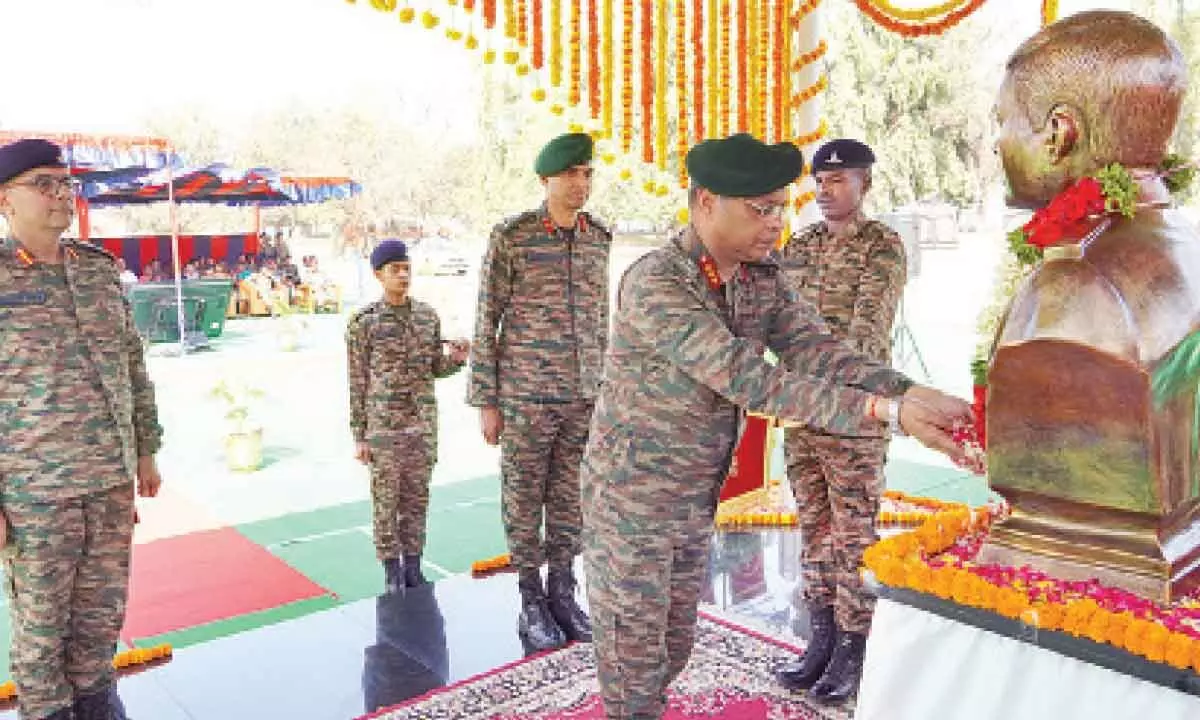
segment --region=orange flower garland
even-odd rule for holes
[[[704,37],[705,18],[704,11],[704,0],[693,0],[691,45],[693,49],[693,83],[691,100],[694,110],[694,137],[696,141],[703,140],[706,126],[705,122],[706,103],[704,82],[705,78],[705,49],[703,45]],[[680,174],[686,178],[686,168]],[[683,165],[682,154],[679,162]],[[680,137],[687,137],[682,132]],[[687,144],[683,139],[680,144]]]
[[[744,56],[746,88],[745,111],[747,116],[744,125],[746,131],[755,136],[760,136],[757,126],[758,113],[757,108],[758,95],[757,82],[759,77],[757,68],[758,64],[759,34],[757,26],[759,0],[748,0],[745,4],[746,19],[744,23],[746,42],[740,46],[747,52]]]
[[[599,55],[600,37],[598,24],[598,0],[588,0],[588,89],[589,111],[590,117],[595,120],[600,118],[602,100]]]
[[[792,103],[794,107],[798,107],[813,98],[820,92],[827,89],[828,83],[827,76],[822,75],[817,81],[794,96]]]
[[[798,71],[817,61],[827,53],[829,47],[823,38],[814,49],[799,56],[793,63],[792,68],[794,71]]]
[[[568,40],[569,64],[569,77],[568,104],[573,107],[578,105],[581,100],[581,0],[570,0],[570,32]]]
[[[925,23],[907,23],[898,21],[885,14],[870,0],[854,0],[857,7],[873,21],[887,30],[908,37],[939,35],[954,27],[977,10],[983,5],[984,0],[971,0],[966,4],[937,21]]]
[[[463,0],[463,8],[465,12],[470,13],[474,11],[476,5],[475,0]]]
[[[659,0],[655,3],[656,13],[654,32],[655,36],[655,65],[654,69],[655,87],[654,105],[655,129],[655,139],[654,159],[660,171],[666,169],[667,143],[667,112],[666,108],[667,92],[667,43],[668,35],[667,0]]]
[[[719,79],[717,86],[719,90],[719,105],[717,135],[722,136],[728,135],[731,125],[731,104],[730,89],[731,73],[730,66],[732,59],[730,54],[731,0],[720,0],[718,29],[720,38],[719,44],[720,50],[719,56],[720,60]]]
[[[633,139],[633,34],[635,18],[633,0],[623,0],[622,53],[622,88],[621,99],[623,112],[621,134],[621,147],[624,154],[631,151]]]
[[[507,553],[501,555],[486,559],[473,562],[471,567],[472,575],[478,576],[511,569],[511,556]]]
[[[677,108],[677,126],[676,130],[677,144],[678,179],[680,188],[686,188],[688,181],[685,159],[690,144],[689,119],[689,104],[687,74],[687,0],[675,0],[675,77]],[[702,17],[693,17],[693,28],[702,23]],[[696,112],[697,118],[701,116],[702,110],[698,108]],[[698,103],[702,101],[702,96],[692,100]],[[700,49],[697,45],[694,50],[699,53]],[[704,87],[700,85],[701,93]]]
[[[772,50],[771,69],[773,75],[772,98],[772,139],[777,142],[790,136],[784,126],[784,119],[787,111],[785,106],[787,77],[788,73],[785,60],[790,46],[790,34],[786,20],[784,3],[779,2],[774,5],[774,15],[772,20],[773,32],[775,39]]]
[[[654,82],[653,63],[653,22],[654,0],[641,0],[640,26],[641,36],[640,74],[641,90],[640,101],[641,109],[643,161],[648,164],[654,164],[653,128],[652,115]]]
[[[497,0],[482,0],[482,12],[484,27],[490,30],[495,28],[497,15]]]
[[[531,65],[536,70],[540,70],[544,67],[543,0],[532,0],[530,10],[530,19]]]
[[[771,64],[771,46],[772,32],[770,3],[766,0],[760,0],[758,8],[757,29],[758,46],[756,56],[757,79],[755,85],[757,93],[757,116],[756,125],[759,137],[764,139],[768,137],[769,101],[769,83]]]
[[[170,661],[173,657],[173,647],[169,644],[160,644],[155,646],[140,648],[133,648],[116,653],[113,657],[112,662],[113,669],[119,671],[125,670],[162,661]],[[14,682],[10,680],[0,684],[0,703],[10,702],[17,698],[17,691]]]
[[[550,0],[550,82],[552,87],[559,87],[562,83],[562,60],[561,27],[562,20],[561,7],[561,0]]]

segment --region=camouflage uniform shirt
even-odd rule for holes
[[[498,405],[501,399],[523,402],[565,402],[594,399],[600,380],[608,333],[610,232],[583,212],[573,229],[556,228],[544,207],[524,213],[494,227],[481,269],[468,398],[471,406]]]
[[[158,421],[153,388],[147,373],[142,340],[133,323],[131,311],[121,287],[116,258],[92,245],[70,241],[62,242],[62,265],[39,263],[12,238],[0,242],[0,340],[4,348],[4,361],[0,365],[0,480],[5,500],[13,502],[59,501],[107,490],[133,482],[138,456],[153,456],[159,449],[162,431]]]
[[[690,226],[670,243],[635,262],[622,279],[603,386],[595,408],[586,462],[610,468],[608,492],[637,506],[639,514],[667,519],[690,512],[691,500],[713,507],[736,440],[742,410],[766,414],[842,434],[864,434],[876,423],[863,414],[868,393],[897,397],[913,384],[902,374],[857,356],[833,337],[812,306],[800,300],[772,261],[742,265],[738,275],[719,289],[712,288],[702,269],[703,247]],[[767,347],[780,357],[780,364],[772,368],[762,356]],[[622,476],[640,479],[636,487],[620,488]],[[661,479],[656,483],[645,482],[647,474]]]
[[[781,252],[780,264],[786,278],[805,300],[817,308],[832,333],[855,349],[879,363],[891,364],[891,332],[907,276],[905,248],[899,235],[886,225],[859,215],[840,233],[835,235],[824,221],[809,226],[790,239]]]
[[[398,432],[420,432],[436,439],[437,413],[434,381],[451,375],[462,368],[444,352],[440,321],[434,309],[426,303],[410,298],[404,304],[394,306],[380,300],[357,311],[348,322],[346,336],[351,411],[350,424],[356,442],[365,441],[369,436]]]

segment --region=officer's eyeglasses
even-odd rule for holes
[[[39,175],[27,181],[10,183],[10,185],[31,187],[41,194],[47,197],[55,197],[63,193],[75,195],[79,192],[81,184],[77,179],[67,176]]]
[[[743,200],[744,204],[755,212],[759,219],[778,218],[782,218],[787,210],[787,204],[762,204],[749,200]]]

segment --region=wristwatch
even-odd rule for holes
[[[888,398],[887,401],[888,424],[889,430],[894,436],[903,437],[906,435],[900,423],[900,418],[901,400],[894,398]]]

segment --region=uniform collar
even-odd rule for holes
[[[558,227],[550,216],[547,203],[543,202],[539,208],[538,215],[544,229],[548,234],[553,235],[559,230],[566,229]],[[590,226],[585,212],[581,211],[576,214],[576,221],[574,229],[580,232],[586,232]]]
[[[11,255],[20,266],[29,267],[40,264],[30,252],[15,237],[7,236],[0,245],[5,254]],[[78,251],[69,243],[59,240],[59,246],[63,256],[64,263],[78,260]]]
[[[724,284],[721,278],[715,261],[705,246],[694,226],[690,224],[678,235],[675,241],[680,249],[699,270],[700,274],[708,288],[713,291],[720,290]],[[744,280],[747,276],[747,270],[744,264],[739,266],[736,276]]]
[[[827,222],[823,222],[826,232],[833,237],[840,239],[846,239],[854,237],[858,235],[862,228],[868,220],[863,212],[860,210],[854,214],[844,226],[841,231],[834,233]]]

